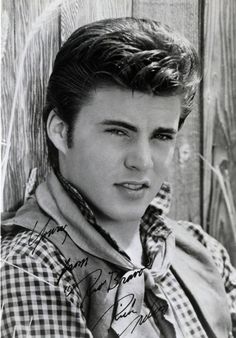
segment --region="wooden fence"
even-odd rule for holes
[[[86,23],[103,18],[124,16],[147,17],[166,23],[187,37],[196,46],[202,61],[202,81],[193,111],[179,134],[173,166],[169,178],[173,185],[173,199],[171,215],[178,219],[185,219],[199,223],[227,247],[236,265],[236,217],[235,213],[236,193],[236,42],[236,0],[69,0],[2,0],[2,7],[2,138],[2,164],[3,210],[14,210],[21,204],[36,182],[40,182],[48,171],[48,162],[42,123],[42,111],[45,100],[46,87],[56,53],[61,45],[76,28]]]

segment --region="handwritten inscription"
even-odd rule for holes
[[[40,242],[43,238],[50,238],[54,233],[59,232],[64,232],[65,234],[65,236],[62,242],[63,245],[67,237],[67,233],[66,230],[67,224],[60,226],[56,226],[52,228],[47,230],[49,224],[51,220],[51,218],[50,217],[40,232],[39,233],[38,232],[36,237],[32,238],[33,234],[35,234],[38,223],[38,221],[35,222],[34,227],[31,232],[30,237],[28,241],[28,245],[33,247],[32,253],[35,251]]]
[[[66,261],[64,263],[65,266],[64,267],[61,272],[61,273],[58,278],[57,283],[58,285],[60,281],[64,274],[68,271],[72,273],[74,269],[78,267],[82,268],[86,266],[87,266],[88,262],[88,257],[86,257],[81,260],[77,260],[75,263],[71,263],[71,258],[66,259]]]
[[[111,274],[108,288],[108,291],[111,290],[121,284],[125,284],[129,282],[131,280],[138,277],[141,277],[145,268],[142,268],[140,269],[130,273],[127,277],[124,276],[120,278],[119,275],[120,274],[116,271],[109,272],[110,276]]]
[[[84,291],[81,300],[81,308],[83,308],[84,302],[87,298],[90,298],[98,292],[102,291],[107,293],[123,284],[126,284],[135,279],[143,276],[144,271],[144,267],[138,270],[131,271],[122,276],[122,271],[108,271],[104,277],[104,271],[100,268],[91,271],[82,273],[82,279],[76,279],[74,284],[65,286],[64,291],[66,297],[70,295],[76,287],[82,286]],[[94,325],[92,329],[93,331],[101,321],[108,315],[112,316],[114,321],[121,321],[126,318],[128,319],[128,325],[126,319],[125,324],[126,327],[122,327],[122,332],[118,335],[121,336],[129,330],[131,335],[137,328],[139,326],[143,325],[150,317],[155,316],[159,313],[164,314],[167,309],[167,304],[163,305],[163,303],[159,304],[155,303],[149,307],[150,310],[145,315],[137,312],[135,307],[136,303],[136,299],[135,294],[131,293],[117,299],[111,306],[106,309]],[[49,229],[49,224],[52,218],[49,218],[46,223],[37,235],[33,236],[37,230],[38,222],[36,220],[28,241],[28,245],[33,247],[32,253],[34,252],[42,239],[49,238],[58,232],[62,232],[65,234],[61,244],[63,245],[68,235],[66,229],[67,225],[51,227]],[[76,269],[86,269],[89,263],[89,258],[87,257],[73,261],[71,257],[65,259],[64,266],[58,276],[57,285],[67,271],[71,273]],[[74,276],[78,276],[76,272]]]
[[[127,277],[123,276],[124,277],[119,277],[120,273],[117,271],[112,271],[108,272],[109,278],[104,278],[103,280],[103,273],[102,269],[97,269],[89,273],[82,279],[76,282],[69,292],[66,292],[66,297],[67,295],[68,297],[75,287],[78,287],[81,283],[86,281],[87,286],[84,298],[89,297],[93,294],[103,289],[104,290],[105,289],[107,293],[121,284],[123,284],[127,283],[132,279],[139,277],[141,277],[145,268],[142,268],[138,270],[130,273]],[[89,286],[88,280],[88,278],[93,281]]]
[[[91,329],[94,330],[97,326],[104,318],[107,315],[111,312],[112,314],[115,308],[117,313],[114,315],[114,320],[117,321],[123,318],[132,317],[128,324],[118,336],[122,336],[129,328],[131,334],[136,330],[138,326],[142,326],[150,317],[160,314],[165,314],[167,310],[168,305],[163,303],[159,304],[155,303],[150,308],[149,312],[145,315],[140,314],[136,316],[137,312],[134,307],[136,302],[136,298],[134,294],[130,293],[116,300],[113,305],[112,305],[107,309],[104,312]]]
[[[136,302],[136,299],[133,294],[130,294],[131,298],[129,302],[124,306],[122,301],[125,299],[123,298],[127,298],[127,295],[121,299],[119,301],[117,305],[117,311],[114,317],[115,320],[117,321],[122,318],[125,318],[131,315],[131,314],[135,314],[138,312],[134,310],[134,306]]]
[[[166,312],[168,307],[167,303],[163,304],[164,303],[159,304],[156,302],[155,301],[154,305],[150,306],[150,308],[149,312],[145,315],[140,314],[138,315],[133,319],[130,322],[124,329],[120,334],[119,336],[121,336],[129,329],[131,329],[131,334],[134,332],[137,327],[143,325],[149,318],[153,317],[158,316],[158,314],[164,315]]]
[[[132,314],[133,313],[137,313],[133,308],[135,304],[136,300],[134,294],[128,294],[116,300],[113,305],[112,305],[107,309],[105,311],[97,321],[92,328],[92,330],[94,330],[100,322],[100,321],[104,319],[105,316],[109,314],[109,312],[113,313],[115,307],[116,308],[122,308],[122,310],[118,311],[115,316],[114,319],[117,320],[121,319],[122,317],[126,317]]]

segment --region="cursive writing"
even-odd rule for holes
[[[70,289],[65,292],[66,296],[69,296],[75,288],[80,286],[81,283],[85,282],[85,283],[87,287],[83,298],[82,299],[82,305],[85,298],[95,292],[99,291],[105,283],[105,281],[101,282],[99,282],[101,278],[102,273],[102,269],[97,269],[89,273],[84,277],[80,280],[75,283]],[[90,286],[87,279],[89,278],[93,279],[94,281]]]
[[[127,305],[125,307],[123,304],[123,300],[127,297],[127,294],[124,298],[123,296],[122,299],[120,299],[117,305],[117,311],[114,317],[114,320],[118,321],[119,319],[128,317],[129,316],[132,314],[136,314],[138,312],[133,309],[133,308],[136,302],[136,297],[135,299],[134,294],[129,294],[128,296],[131,296],[131,298]],[[119,307],[120,309],[120,310],[118,309]],[[122,302],[120,302],[121,300]]]
[[[131,280],[138,277],[141,277],[145,268],[141,268],[141,269],[135,271],[131,271],[128,276],[124,276],[120,278],[119,276],[119,272],[115,271],[109,272],[110,276],[110,278],[108,288],[108,292],[114,288],[121,284],[125,284],[129,282]]]
[[[75,287],[80,285],[81,283],[85,282],[86,284],[86,288],[83,299],[83,302],[85,298],[90,297],[97,292],[103,290],[108,293],[109,292],[123,283],[123,284],[127,283],[132,279],[142,276],[144,268],[139,269],[133,272],[130,272],[128,276],[119,277],[120,273],[116,271],[112,271],[108,272],[109,277],[108,278],[104,278],[103,271],[102,269],[97,269],[93,271],[90,272],[80,280],[75,283],[73,287],[70,288],[70,290],[66,290],[66,297],[67,295],[68,297]],[[88,283],[88,279],[93,282]]]
[[[128,325],[124,328],[122,332],[120,332],[118,336],[121,337],[129,328],[131,335],[137,327],[142,325],[151,317],[159,313],[164,314],[167,310],[168,304],[159,304],[155,303],[150,308],[149,312],[145,315],[140,314],[136,316],[137,312],[135,308],[136,299],[134,294],[130,293],[118,299],[108,308],[104,312],[99,318],[93,326],[92,329],[93,331],[103,319],[107,315],[115,310],[115,314],[113,318],[115,321],[119,321],[120,319],[128,317],[132,317]]]
[[[63,275],[68,271],[72,273],[74,269],[78,267],[82,268],[87,266],[88,262],[88,257],[87,257],[80,260],[75,261],[75,263],[73,263],[71,262],[71,258],[65,259],[67,260],[63,263],[64,265],[64,267],[61,272],[58,278],[57,283],[58,285]]]
[[[110,313],[108,312],[113,312],[114,308],[119,309],[117,308],[122,308],[121,310],[117,312],[114,318],[116,321],[120,319],[128,316],[132,314],[132,313],[135,314],[137,313],[133,308],[136,302],[136,298],[135,298],[134,294],[130,293],[132,294],[128,294],[116,300],[113,305],[110,306],[101,316],[93,326],[92,329],[93,331],[95,328],[104,317]]]
[[[166,312],[168,308],[168,306],[166,302],[164,304],[163,302],[159,304],[156,302],[155,301],[154,305],[150,306],[150,310],[149,311],[146,315],[141,315],[143,314],[138,315],[129,323],[127,327],[125,327],[123,331],[118,335],[121,336],[126,332],[129,327],[131,330],[131,334],[134,332],[137,327],[142,325],[151,317],[155,317],[158,313],[164,315]],[[133,328],[132,326],[133,324]]]
[[[32,238],[32,235],[35,234],[38,223],[38,221],[35,222],[34,227],[31,232],[30,237],[28,241],[28,245],[30,246],[34,246],[32,252],[33,253],[36,249],[42,239],[47,237],[48,238],[54,234],[56,232],[64,232],[65,234],[65,236],[62,242],[63,245],[67,237],[67,233],[66,230],[67,224],[60,226],[56,226],[52,228],[47,230],[47,226],[48,227],[51,220],[51,218],[48,219],[48,220],[40,232],[39,232],[35,238]]]

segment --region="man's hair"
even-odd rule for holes
[[[72,146],[72,136],[74,122],[82,106],[90,99],[93,89],[102,85],[113,85],[154,95],[161,96],[182,95],[182,110],[179,125],[181,127],[186,117],[190,113],[199,78],[199,60],[196,52],[190,42],[166,26],[152,20],[132,18],[107,19],[95,22],[81,27],[75,31],[63,45],[56,57],[52,73],[49,80],[44,115],[44,119],[46,123],[49,113],[53,110],[68,126],[68,147]],[[58,151],[48,138],[49,154],[52,165],[58,168]]]

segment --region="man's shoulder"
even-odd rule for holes
[[[176,235],[177,241],[177,246],[180,241],[182,245],[185,241],[189,246],[197,244],[198,247],[202,254],[204,252],[216,267],[222,278],[226,280],[230,272],[233,277],[235,285],[236,281],[236,275],[235,268],[232,266],[229,255],[225,247],[217,240],[209,234],[198,224],[188,221],[181,221],[172,221],[173,228]]]
[[[1,252],[1,274],[3,282],[7,284],[11,279],[11,286],[15,289],[17,285],[17,281],[21,281],[20,289],[28,286],[37,285],[40,290],[42,290],[46,287],[55,292],[58,290],[62,290],[69,285],[74,285],[74,277],[70,270],[66,268],[66,260],[64,256],[52,242],[46,238],[41,237],[39,241],[38,233],[27,230],[23,228],[19,228],[4,235],[2,239]],[[72,300],[78,296],[76,289],[71,296]]]
[[[1,249],[1,259],[3,264],[15,266],[20,266],[26,269],[38,266],[40,266],[44,269],[49,270],[53,273],[63,268],[63,263],[64,259],[62,255],[53,243],[46,238],[41,237],[39,241],[39,234],[23,228],[16,226],[9,232],[5,232],[2,238]]]
[[[175,228],[176,234],[181,229],[186,235],[187,236],[192,238],[192,240],[199,243],[212,253],[216,252],[217,251],[221,256],[222,250],[225,250],[224,246],[217,240],[205,231],[201,225],[192,222],[190,221],[180,220],[175,222]]]
[[[2,331],[5,332],[5,336],[14,336],[15,330],[20,337],[27,336],[30,324],[35,337],[45,336],[46,332],[44,328],[48,326],[49,319],[55,325],[50,331],[53,336],[69,336],[69,331],[76,332],[74,336],[81,336],[81,332],[84,332],[85,321],[80,309],[81,301],[79,289],[74,287],[75,281],[71,272],[67,269],[63,263],[64,258],[54,244],[45,238],[41,238],[37,243],[38,234],[22,228],[9,232],[3,236],[2,243],[1,272],[2,282],[1,297],[3,305],[3,324]],[[71,290],[69,295],[67,290]]]
[[[62,254],[55,244],[44,233],[48,223],[53,221],[39,206],[34,196],[30,196],[32,197],[24,203],[15,213],[5,213],[2,222],[2,244],[1,249],[2,259],[7,259],[8,262],[16,260],[30,264],[30,261],[41,265],[52,267],[63,266],[64,258]],[[39,223],[44,225],[43,230],[38,231],[37,226]]]
[[[168,221],[171,225],[177,237],[179,232],[186,234],[187,238],[191,237],[193,241],[197,241],[205,247],[206,247],[210,244],[212,246],[217,246],[221,245],[217,240],[206,232],[201,225],[194,223],[190,221],[182,220],[178,220],[168,219]]]

